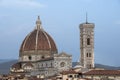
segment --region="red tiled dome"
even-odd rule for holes
[[[53,51],[57,52],[57,48],[54,41],[50,35],[43,30],[41,26],[41,22],[38,16],[38,20],[36,22],[36,29],[31,32],[31,33],[27,35],[22,44],[20,50],[20,52],[27,51],[36,50],[49,51]]]

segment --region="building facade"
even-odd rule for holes
[[[18,63],[14,64],[11,68],[11,73],[24,73],[26,75],[38,75],[46,77],[55,75],[56,74],[64,70],[70,70],[68,69],[72,68],[72,56],[64,52],[63,52],[59,54],[58,55],[58,51],[55,43],[51,36],[43,29],[42,24],[39,17],[38,18],[36,22],[36,26],[34,30],[27,35],[23,41],[21,46],[20,48],[19,55],[19,59]]]
[[[86,23],[84,23],[80,24],[79,29],[80,27],[80,52],[81,56],[80,61],[81,66],[83,66],[83,68],[88,68],[89,69],[94,68],[94,24],[92,23],[88,23],[86,20]]]

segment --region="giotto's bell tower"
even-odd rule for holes
[[[88,68],[89,69],[94,68],[94,24],[92,23],[88,23],[87,20],[87,16],[86,18],[86,22],[81,24],[80,23],[79,29],[80,27],[80,50],[81,56],[80,60],[81,64],[84,68]]]

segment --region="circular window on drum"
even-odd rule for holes
[[[62,67],[66,66],[65,65],[65,62],[61,62],[60,65]]]

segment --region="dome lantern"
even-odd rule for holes
[[[40,19],[39,15],[38,18],[36,22],[36,29],[38,30],[42,29],[41,23],[42,24],[40,20]]]

